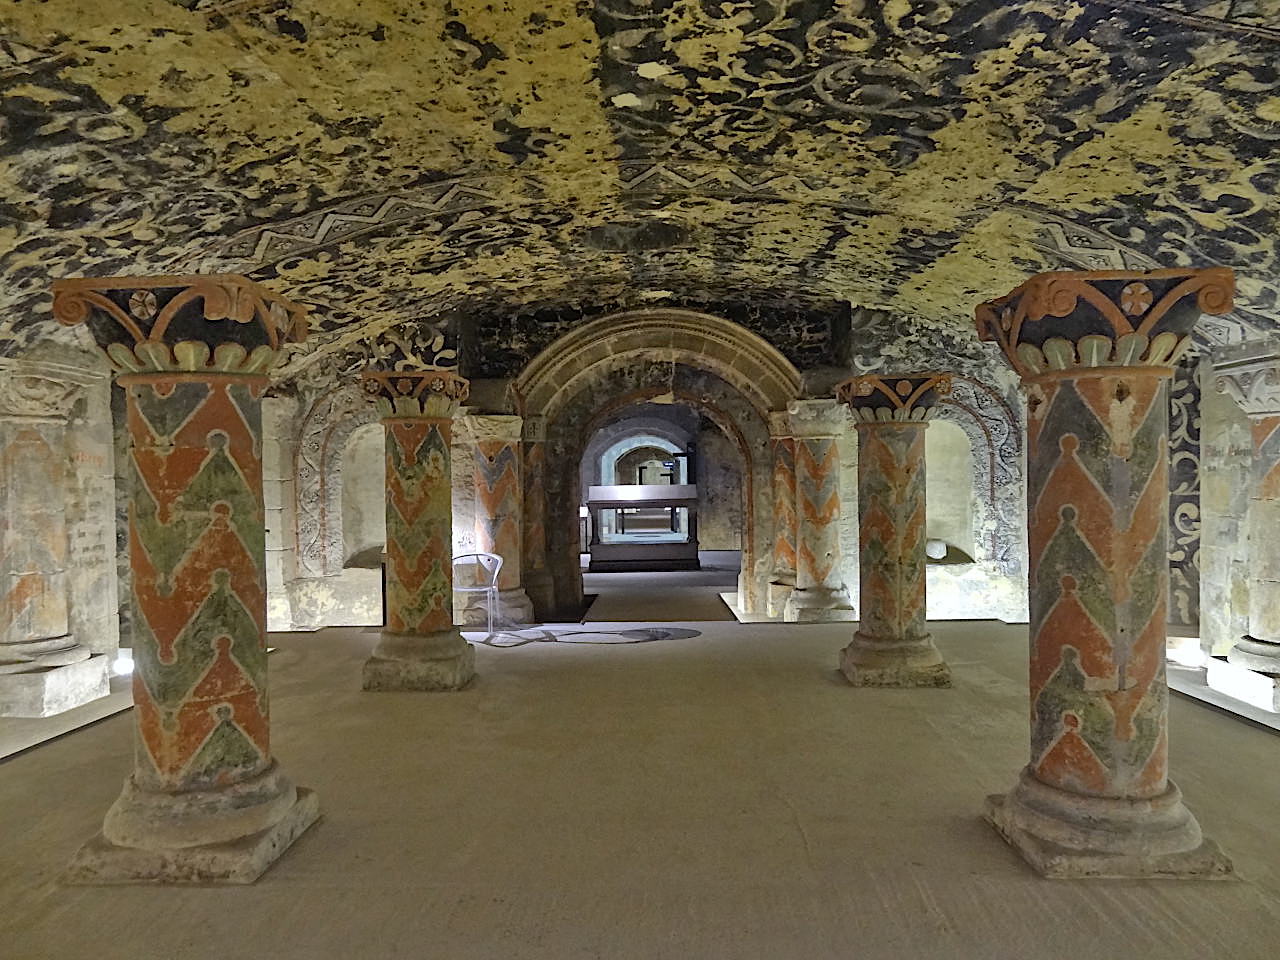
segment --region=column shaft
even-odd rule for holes
[[[525,588],[533,607],[534,618],[543,623],[552,616],[555,605],[554,583],[548,563],[546,526],[547,516],[545,423],[541,418],[525,417],[524,423],[523,463],[522,556],[522,572]]]
[[[1164,661],[1168,596],[1168,381],[1201,312],[1230,310],[1232,282],[1229,270],[1043,274],[1004,297],[977,308],[980,337],[998,341],[1028,392],[1028,504],[1031,757],[1012,792],[988,798],[987,817],[1038,871],[1052,877],[1129,877],[1206,876],[1230,872],[1231,864],[1203,833],[1168,774],[1167,690]]]
[[[859,628],[841,656],[841,669],[852,684],[859,686],[950,686],[950,673],[926,629],[925,486],[925,422],[899,422],[857,423],[859,442],[858,477],[858,503],[860,558]]]
[[[767,607],[770,616],[781,616],[787,598],[795,588],[797,564],[796,555],[797,523],[796,502],[795,439],[789,436],[775,435],[770,438],[772,461],[772,492],[773,514],[772,570],[768,588]]]
[[[474,441],[473,448],[476,507],[475,530],[477,550],[500,556],[503,562],[498,577],[498,612],[502,619],[519,624],[533,621],[533,606],[523,586],[522,512],[523,498],[521,460],[521,419],[513,416],[472,416],[468,418]],[[483,604],[477,601],[468,606],[467,623],[485,623]],[[471,594],[474,599],[483,595]]]

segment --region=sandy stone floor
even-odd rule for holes
[[[326,816],[256,886],[245,888],[62,888],[54,880],[80,841],[94,833],[129,767],[131,717],[126,713],[0,764],[0,955],[7,960],[91,960],[475,958],[761,958],[891,958],[1255,960],[1275,957],[1280,917],[1280,835],[1275,826],[1280,784],[1280,738],[1174,697],[1172,769],[1207,831],[1235,857],[1243,880],[1232,882],[1050,882],[1035,877],[978,817],[983,795],[1010,786],[1026,752],[1025,629],[982,623],[939,625],[938,643],[954,667],[955,690],[852,690],[833,669],[850,625],[700,624],[694,639],[629,645],[540,644],[478,651],[479,682],[461,694],[362,694],[359,667],[377,635],[351,630],[273,637],[281,649],[272,658],[275,752],[298,781],[318,789]]]

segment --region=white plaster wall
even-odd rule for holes
[[[360,566],[367,566],[371,552],[375,566],[386,539],[385,484],[385,430],[381,423],[371,423],[357,428],[348,439],[344,455],[341,498],[344,568],[351,565],[358,559]]]
[[[1201,588],[1200,621],[1201,647],[1211,655],[1224,655],[1248,629],[1248,548],[1246,519],[1251,478],[1252,446],[1249,420],[1232,399],[1213,390],[1211,374],[1206,373],[1201,403]]]
[[[931,539],[939,539],[974,556],[974,473],[970,439],[957,424],[937,419],[926,428],[926,536]]]
[[[263,489],[266,531],[266,562],[268,630],[290,630],[295,625],[288,583],[296,576],[296,519],[294,457],[298,402],[291,398],[268,397],[262,403],[263,457]]]

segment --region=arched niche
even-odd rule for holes
[[[381,424],[375,422],[356,427],[348,436],[343,453],[343,474],[340,488],[343,568],[379,569],[386,539],[385,476],[385,433]]]
[[[620,477],[618,470],[620,464],[630,455],[643,451],[662,454],[669,458],[685,452],[679,445],[667,439],[646,433],[616,440],[601,453],[599,463],[601,483],[606,485],[631,482]],[[687,465],[682,457],[676,461],[674,483],[685,483],[687,476]]]
[[[970,556],[974,553],[974,516],[975,510],[973,454],[970,438],[962,428],[950,420],[936,419],[925,433],[926,458],[926,538],[940,540]]]

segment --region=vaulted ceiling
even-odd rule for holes
[[[16,353],[50,325],[48,285],[53,276],[241,271],[316,307],[310,351],[332,351],[409,319],[546,308],[758,301],[800,306],[841,300],[954,330],[969,325],[973,305],[1046,268],[1226,264],[1239,270],[1240,310],[1206,328],[1221,341],[1280,326],[1280,0],[1052,2],[906,0],[274,0],[11,0],[0,7],[3,166],[0,171],[0,352]]]

